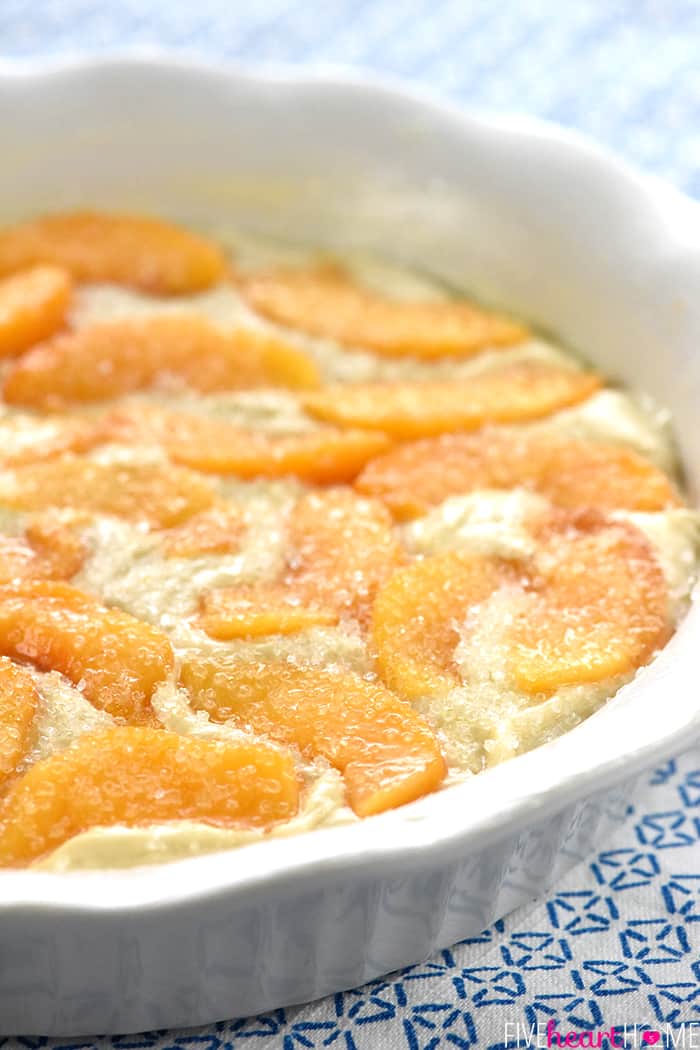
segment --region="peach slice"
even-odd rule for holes
[[[125,410],[114,412],[106,422],[103,434],[105,440],[154,442],[161,445],[173,461],[206,473],[230,474],[244,479],[264,478],[275,479],[293,476],[306,481],[322,484],[352,480],[368,461],[392,445],[387,435],[372,431],[323,427],[290,435],[248,430],[228,421],[193,414],[144,409],[136,413]]]
[[[67,455],[51,461],[24,464],[0,475],[0,503],[20,510],[40,510],[48,508],[65,508],[124,517],[136,521],[142,520],[158,528],[173,526],[212,505],[215,493],[206,480],[189,471],[168,464],[109,462],[102,462],[78,456]]]
[[[594,682],[632,671],[649,660],[655,651],[665,644],[672,632],[667,610],[667,585],[646,535],[629,523],[607,521],[593,512],[573,516],[573,527],[563,518],[563,530],[556,525],[545,539],[546,561],[532,582],[526,605],[514,622],[512,672],[521,689],[530,693],[550,693],[566,684]]]
[[[4,398],[9,403],[44,410],[56,410],[71,405],[111,399],[146,388],[187,388],[203,392],[245,389],[266,386],[305,388],[318,386],[318,373],[312,361],[301,352],[264,333],[242,330],[226,333],[199,316],[156,316],[99,323],[62,334],[36,347],[13,365],[4,382]]]
[[[70,747],[35,764],[13,784],[0,805],[0,867],[24,866],[46,855],[71,838],[94,827],[124,826],[140,827],[180,820],[198,821],[223,828],[265,828],[294,816],[298,810],[299,786],[292,757],[275,747],[255,742],[222,742],[187,738],[164,730],[132,727],[117,727],[86,734]]]
[[[69,579],[79,571],[85,559],[86,551],[84,543],[70,526],[49,514],[44,514],[29,523],[23,536],[0,535],[0,586],[21,579]]]
[[[378,591],[373,608],[370,631],[370,644],[376,655],[377,669],[388,687],[409,700],[444,694],[461,683],[453,654],[460,640],[459,625],[465,621],[470,611],[484,601],[500,586],[517,586],[518,569],[515,564],[499,558],[491,558],[460,551],[451,551],[414,562],[394,574]]]
[[[245,516],[240,509],[223,506],[216,506],[199,513],[165,533],[163,543],[166,556],[188,558],[203,555],[233,553],[240,549],[242,539],[247,527]]]
[[[172,669],[173,657],[168,638],[155,628],[117,609],[108,609],[90,596],[67,584],[51,581],[28,581],[0,587],[0,652],[17,660],[29,662],[42,671],[56,670],[65,675],[96,706],[120,720],[137,724],[150,722],[153,717],[150,700],[154,690]]]
[[[225,257],[216,245],[204,238],[164,221],[133,215],[80,211],[49,215],[0,230],[0,274],[8,274],[39,263],[55,264],[70,271],[76,280],[83,282],[110,282],[131,286],[156,294],[186,294],[210,287],[224,276]]]
[[[72,284],[70,275],[66,270],[52,266],[36,266],[0,280],[0,357],[7,357],[19,354],[38,342],[51,336],[63,325],[71,298]]]
[[[647,538],[631,524],[611,521],[592,511],[579,515],[561,511],[554,515],[543,531],[539,555],[531,561],[515,562],[459,550],[425,558],[395,573],[379,591],[373,609],[371,636],[380,674],[389,687],[410,699],[442,694],[461,682],[454,658],[461,624],[468,631],[469,620],[497,589],[508,588],[515,596],[512,625],[505,625],[509,673],[519,687],[529,693],[551,693],[563,686],[598,681],[632,671],[643,663],[668,639],[667,592],[664,578]]]
[[[278,581],[217,589],[204,596],[201,626],[214,638],[227,639],[277,633],[288,634],[319,625],[333,625],[344,615],[366,624],[377,587],[404,561],[404,553],[392,529],[391,517],[379,502],[360,497],[348,489],[338,488],[306,494],[293,508],[289,523],[289,549],[286,568]]]
[[[8,658],[0,657],[0,787],[3,787],[7,779],[13,774],[30,749],[32,729],[38,705],[38,694],[30,675],[26,670],[14,664]]]
[[[351,346],[366,347],[383,356],[392,357],[410,356],[431,361],[443,357],[468,357],[486,347],[508,346],[523,341],[528,333],[523,326],[462,301],[408,301],[388,298],[354,282],[349,274],[339,266],[327,265],[308,269],[281,269],[239,277],[238,282],[244,295],[252,307],[276,322]]]
[[[190,692],[195,708],[206,710],[215,722],[229,719],[280,742],[296,746],[308,757],[324,757],[343,774],[349,803],[358,816],[366,816],[399,806],[437,789],[447,770],[437,739],[426,722],[406,703],[381,686],[348,672],[302,669],[286,664],[261,665],[226,657],[214,660],[192,657],[185,660],[181,672],[181,682]]]
[[[377,589],[405,560],[404,551],[392,527],[391,519],[382,504],[377,501],[358,496],[349,489],[340,487],[320,492],[311,492],[302,497],[292,511],[288,528],[291,553],[286,583],[292,592],[299,595],[309,604],[332,610],[366,623]]]
[[[202,610],[199,620],[200,625],[209,636],[218,640],[230,640],[240,638],[252,638],[275,634],[284,635],[294,634],[318,626],[332,626],[338,622],[339,617],[336,612],[301,604],[301,600],[288,586],[274,585],[247,585],[217,589],[205,594],[202,599]]]
[[[492,368],[468,378],[423,382],[388,382],[327,387],[303,396],[303,404],[313,417],[336,425],[386,431],[401,440],[432,436],[451,431],[473,431],[489,423],[523,422],[543,417],[588,398],[601,386],[600,378],[592,374],[536,362],[528,362]]]
[[[533,488],[558,506],[567,507],[587,506],[605,510],[622,509],[652,511],[679,504],[679,499],[667,477],[656,467],[633,450],[599,442],[510,431],[495,426],[472,434],[448,434],[400,446],[371,461],[355,481],[357,491],[383,500],[398,520],[408,520],[426,513],[449,497],[483,489],[505,489],[520,486]]]

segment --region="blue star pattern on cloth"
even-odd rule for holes
[[[150,4],[129,0],[112,5],[90,0],[2,0],[0,7],[0,53],[4,59],[154,45],[180,49],[222,60],[355,64],[412,80],[478,109],[528,112],[583,130],[645,168],[700,197],[700,6],[688,0],[582,0],[569,4],[535,0],[333,0],[323,5],[293,0],[262,0],[245,6],[214,0]],[[629,1045],[641,1045],[635,1026],[661,1031],[660,1045],[700,1046],[700,1042],[679,1041],[683,1025],[700,1024],[700,748],[663,764],[641,783],[631,812],[619,812],[616,832],[604,850],[576,866],[547,899],[524,906],[480,935],[439,953],[426,962],[323,1001],[195,1030],[79,1040],[0,1039],[0,1047],[118,1048],[122,1050],[312,1050],[329,1047],[338,1050],[419,1050],[489,1048],[497,1050],[533,1044],[533,1033],[555,1019],[560,1029],[594,1033],[630,1025]]]

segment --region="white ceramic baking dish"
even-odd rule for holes
[[[672,411],[692,489],[700,483],[700,208],[570,133],[531,121],[472,117],[396,86],[357,76],[216,68],[172,58],[145,57],[0,67],[0,212],[5,216],[84,204],[160,212],[193,221],[238,220],[256,230],[394,255],[551,329],[615,378],[649,391]],[[361,983],[477,931],[525,899],[540,893],[620,819],[633,775],[691,741],[700,728],[697,676],[700,614],[695,607],[661,656],[602,710],[565,737],[424,801],[362,823],[154,868],[89,874],[0,873],[0,1034],[88,1034],[191,1025],[298,1002]]]

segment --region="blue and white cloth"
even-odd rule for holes
[[[0,1039],[0,1050],[49,1046],[113,1050],[317,1050],[448,1050],[558,1045],[569,1033],[574,1046],[671,1046],[700,1050],[700,747],[652,772],[639,788],[631,810],[603,852],[575,868],[548,899],[525,906],[474,939],[459,944],[420,965],[320,1002],[194,1030],[78,1040]],[[93,53],[139,46],[170,47],[220,60],[353,64],[412,79],[474,108],[536,114],[585,131],[642,166],[700,197],[700,4],[689,0],[331,0],[260,0],[246,5],[224,0],[33,0],[0,0],[0,59],[83,51]]]

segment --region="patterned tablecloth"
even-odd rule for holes
[[[340,1050],[428,1050],[547,1045],[546,1022],[556,1017],[559,1032],[574,1031],[573,1045],[700,1047],[700,747],[655,771],[642,781],[632,806],[606,850],[575,869],[548,899],[525,906],[476,938],[459,944],[422,964],[355,990],[316,1003],[196,1030],[82,1040],[0,1039],[0,1047],[39,1046],[145,1048],[196,1047],[205,1050],[307,1050],[330,1047]],[[700,196],[700,6],[692,0],[363,0],[262,0],[246,5],[230,0],[171,0],[152,4],[137,0],[0,0],[0,58],[78,51],[94,52],[144,45],[173,47],[217,58],[268,61],[353,63],[413,79],[478,108],[532,113],[580,128],[690,192]]]

